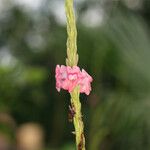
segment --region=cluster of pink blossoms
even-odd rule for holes
[[[83,68],[81,72],[80,69],[78,66],[71,67],[69,66],[60,65],[62,66],[57,65],[56,68],[56,76],[55,74],[56,82],[56,88],[59,92],[61,89],[61,88],[65,90],[69,90],[67,91],[72,92],[74,88],[78,85],[80,88],[80,93],[84,93],[88,95],[90,94],[91,88],[91,83],[93,80],[91,76],[90,76]]]

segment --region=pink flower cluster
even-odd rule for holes
[[[74,88],[78,85],[80,86],[80,93],[84,93],[88,95],[90,94],[91,88],[91,83],[93,80],[91,76],[90,76],[83,68],[81,72],[80,69],[78,66],[71,67],[69,66],[60,65],[62,66],[57,65],[56,68],[56,76],[55,74],[56,82],[56,88],[59,92],[61,89],[61,88],[65,90],[69,90],[67,91],[72,92]]]

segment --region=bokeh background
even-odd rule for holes
[[[75,0],[75,4],[78,33],[78,40],[79,66],[87,71],[94,79],[90,96],[81,95],[83,117],[85,124],[86,145],[88,150],[150,150],[150,0]],[[75,150],[73,130],[73,125],[68,122],[68,116],[69,94],[65,91],[57,92],[55,88],[55,66],[58,64],[65,64],[66,50],[66,21],[64,9],[64,0],[0,0],[0,150]]]

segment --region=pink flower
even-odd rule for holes
[[[79,84],[80,86],[80,92],[82,93],[86,93],[88,96],[90,94],[91,88],[91,83],[93,80],[91,76],[83,69],[82,70]]]
[[[58,64],[56,67],[55,73],[57,74],[55,75],[56,81],[56,88],[59,92],[61,88],[66,89],[64,90],[68,90],[69,85],[67,81],[68,76],[66,66],[62,65],[61,68]]]
[[[77,66],[73,66],[72,68],[69,66],[67,66],[68,79],[69,85],[68,91],[71,92],[72,92],[74,88],[78,85],[80,72],[80,68]]]
[[[83,68],[81,73],[79,66],[78,68],[78,66],[73,66],[73,67],[61,65],[62,66],[57,65],[56,68],[56,76],[55,74],[56,82],[56,88],[59,92],[61,88],[65,90],[69,90],[67,91],[72,92],[74,88],[78,85],[80,86],[80,92],[82,93],[86,93],[88,96],[91,90],[91,83],[93,79],[92,78]]]

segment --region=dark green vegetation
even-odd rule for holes
[[[83,106],[83,110],[85,126],[85,134],[87,138],[87,149],[92,150],[150,150],[150,55],[150,4],[148,0],[142,1],[143,7],[139,3],[139,8],[127,7],[126,3],[122,3],[118,1],[114,2],[108,0],[104,3],[91,0],[77,4],[78,16],[77,24],[78,28],[78,42],[79,66],[86,69],[93,77],[94,81],[92,86],[93,90],[90,96],[81,95],[81,99]],[[48,146],[66,150],[73,141],[75,137],[70,133],[73,129],[72,124],[69,123],[67,118],[69,101],[69,94],[64,91],[58,93],[55,88],[55,68],[56,64],[65,64],[66,50],[66,30],[65,26],[60,24],[53,13],[50,8],[52,1],[49,1],[47,5],[43,5],[38,12],[25,12],[22,8],[15,6],[10,7],[0,14],[0,107],[0,111],[10,113],[16,122],[17,126],[23,123],[30,122],[37,122],[44,127],[46,134],[46,142]],[[92,8],[99,8],[103,7],[104,18],[102,24],[92,27],[88,26],[82,19],[85,14]],[[4,129],[0,125],[0,130]],[[7,130],[6,134],[11,134]]]

